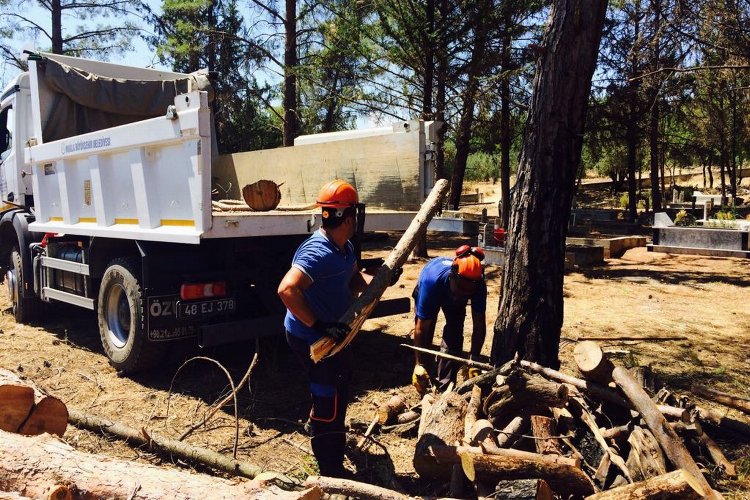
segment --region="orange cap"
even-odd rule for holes
[[[329,207],[334,208],[355,206],[358,202],[358,194],[356,190],[352,185],[345,181],[340,179],[336,179],[329,182],[322,187],[316,201],[317,205],[321,207]]]
[[[454,266],[458,266],[456,271],[458,275],[466,279],[477,282],[482,279],[482,268],[480,260],[475,256],[471,254],[462,257],[456,257],[453,262]]]

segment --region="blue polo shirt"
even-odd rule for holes
[[[304,297],[318,320],[333,322],[338,321],[352,303],[353,299],[350,284],[356,268],[356,260],[352,243],[347,242],[343,253],[319,230],[302,243],[293,257],[292,265],[308,276],[312,282],[311,286],[303,291]],[[311,345],[321,337],[317,332],[303,323],[287,310],[284,322],[285,329],[293,335],[304,340]]]
[[[464,298],[454,299],[451,294],[449,281],[451,266],[453,262],[452,258],[439,257],[429,261],[421,271],[418,280],[418,296],[416,300],[415,313],[420,320],[433,320],[437,318],[440,309],[445,306],[455,305],[461,303],[466,304],[468,300]],[[474,294],[470,297],[472,312],[484,313],[486,308],[486,299],[487,291],[486,284],[483,279]]]

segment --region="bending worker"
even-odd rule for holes
[[[358,201],[358,193],[352,185],[342,180],[333,180],[321,188],[317,201],[322,210],[322,227],[301,244],[294,255],[291,267],[280,283],[278,293],[287,310],[284,322],[287,343],[303,364],[309,379],[312,401],[310,418],[311,446],[318,463],[320,475],[340,478],[346,473],[343,464],[346,440],[344,421],[349,399],[349,385],[352,371],[351,349],[345,348],[334,355],[315,363],[310,358],[310,346],[322,337],[329,337],[338,343],[347,337],[350,327],[337,321],[344,314],[355,298],[366,286],[367,282],[357,267],[355,251],[350,239],[355,235],[357,224],[357,211],[363,207]]]
[[[462,353],[464,324],[467,303],[471,301],[473,329],[470,352],[472,359],[479,356],[486,336],[485,314],[487,290],[481,262],[485,256],[480,248],[463,245],[457,249],[455,258],[438,257],[429,261],[421,271],[413,295],[415,302],[415,320],[414,343],[416,347],[431,347],[438,313],[442,309],[445,319],[441,345],[441,351],[460,356]],[[455,382],[460,363],[455,361],[440,358],[437,371],[438,388],[442,393],[451,382]],[[412,378],[412,383],[420,394],[425,392],[429,383],[429,374],[422,361],[429,355],[415,351],[416,362]]]

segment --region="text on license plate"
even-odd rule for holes
[[[178,302],[178,319],[187,319],[202,318],[218,314],[234,312],[236,309],[236,302],[234,298],[224,298],[212,300],[195,302]]]

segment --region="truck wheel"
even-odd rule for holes
[[[8,289],[8,293],[12,306],[12,312],[17,323],[28,323],[37,318],[41,305],[41,301],[36,298],[24,298],[22,295],[24,279],[24,271],[21,256],[19,249],[16,247],[11,251],[10,262],[6,276],[6,281]]]
[[[103,276],[98,297],[97,315],[102,344],[112,366],[122,373],[130,373],[153,367],[162,359],[164,351],[162,346],[149,341],[144,326],[145,318],[143,312],[143,293],[139,278],[138,265],[134,260],[119,258],[110,262]]]

